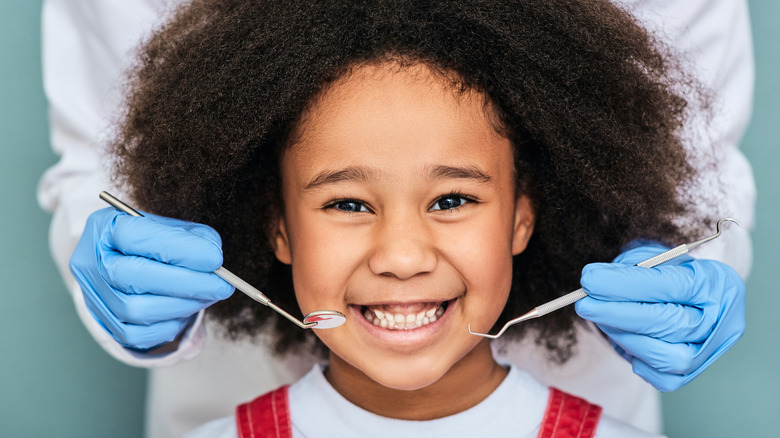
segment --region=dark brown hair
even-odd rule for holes
[[[438,1],[382,1],[196,0],[178,10],[171,21],[152,36],[142,50],[128,90],[126,112],[111,151],[116,155],[117,182],[126,186],[137,205],[153,213],[212,225],[223,237],[225,266],[266,292],[281,308],[296,309],[289,268],[276,261],[266,235],[282,207],[278,158],[306,107],[326,88],[356,65],[390,60],[425,64],[456,79],[461,89],[483,92],[515,150],[518,191],[530,195],[536,212],[536,228],[526,251],[514,258],[512,292],[498,324],[579,286],[580,271],[586,263],[612,260],[628,242],[640,238],[672,243],[692,234],[673,219],[691,213],[680,189],[695,175],[680,138],[689,107],[683,95],[692,88],[665,50],[627,13],[606,0]],[[208,310],[234,336],[273,332],[279,352],[289,351],[310,335],[239,293]],[[565,360],[573,343],[574,312],[569,308],[513,330],[510,335],[521,335],[529,326],[559,360]]]

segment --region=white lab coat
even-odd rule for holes
[[[217,337],[200,315],[183,339],[177,352],[159,356],[148,356],[122,348],[92,318],[84,304],[82,294],[68,268],[68,262],[90,213],[105,206],[96,196],[101,189],[110,188],[101,151],[120,102],[124,68],[130,65],[140,40],[181,0],[45,0],[43,7],[43,45],[44,87],[50,106],[51,146],[62,159],[42,176],[37,194],[41,207],[54,213],[50,229],[51,251],[81,319],[93,337],[110,355],[127,364],[151,368],[147,408],[147,431],[150,438],[176,436],[209,420],[228,415],[235,405],[282,384],[293,382],[312,366],[312,358],[296,357],[281,361],[272,358],[264,345],[227,342]],[[619,0],[675,48],[683,53],[700,79],[716,92],[716,120],[705,134],[713,141],[690,144],[691,149],[714,147],[721,165],[717,174],[710,175],[711,185],[725,188],[721,214],[737,217],[746,229],[752,228],[755,190],[751,168],[737,147],[750,117],[753,86],[752,46],[746,0]],[[544,362],[544,352],[527,341],[522,346],[510,345],[500,357],[507,358],[542,381],[601,404],[609,415],[650,431],[660,431],[659,399],[655,390],[632,373],[629,365],[616,355],[595,330],[584,327],[576,356],[561,368]],[[722,238],[700,248],[698,255],[725,261],[746,277],[751,263],[751,243],[748,233],[729,230]],[[121,189],[111,188],[121,196]]]

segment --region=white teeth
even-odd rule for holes
[[[366,320],[377,326],[391,330],[412,330],[429,324],[436,321],[445,311],[444,302],[440,305],[414,314],[396,314],[366,307],[363,315]]]

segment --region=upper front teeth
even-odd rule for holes
[[[415,314],[405,314],[385,312],[377,309],[373,310],[367,307],[364,312],[364,318],[375,325],[392,330],[409,330],[421,327],[436,321],[445,311],[443,304],[438,306]]]

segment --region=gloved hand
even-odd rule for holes
[[[148,349],[173,341],[185,328],[194,314],[216,302],[230,296],[235,288],[211,272],[222,265],[221,240],[217,232],[208,226],[147,214],[143,217],[132,217],[111,207],[94,212],[88,219],[84,232],[70,260],[70,269],[81,287],[87,307],[98,322],[121,344],[129,348]]]
[[[697,259],[685,255],[653,268],[645,268],[632,266],[669,249],[657,243],[643,245],[627,251],[616,258],[612,264],[596,263],[587,265],[583,270],[581,284],[589,296],[574,304],[576,311],[581,317],[594,322],[608,336],[617,352],[632,364],[635,373],[661,391],[673,391],[690,382],[734,344],[745,330],[745,284],[737,273],[727,265],[713,260]]]

